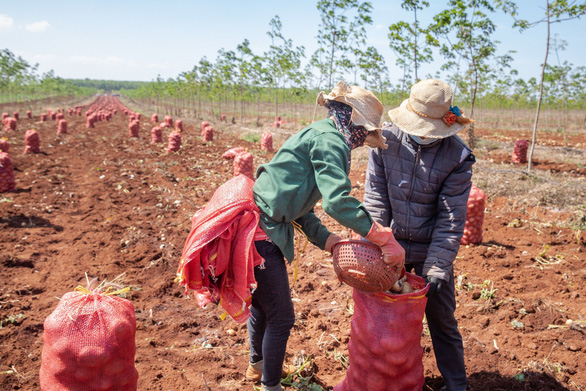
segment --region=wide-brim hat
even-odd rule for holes
[[[324,106],[326,100],[331,100],[344,103],[352,108],[351,122],[358,126],[363,126],[366,130],[373,131],[381,129],[381,120],[383,113],[383,106],[379,99],[371,92],[358,86],[349,86],[341,80],[327,96],[324,92],[319,92],[316,102],[319,106]]]
[[[406,133],[415,136],[436,139],[446,138],[455,134],[464,128],[471,120],[463,116],[460,110],[455,106],[451,105],[453,96],[452,91],[448,84],[439,80],[427,79],[419,82],[412,86],[409,98],[403,101],[399,107],[389,110],[388,114],[393,124]]]

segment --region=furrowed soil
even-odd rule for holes
[[[248,360],[247,326],[219,318],[222,312],[218,307],[199,308],[193,299],[187,299],[174,278],[193,214],[208,201],[217,187],[233,176],[232,161],[222,159],[222,154],[231,147],[243,146],[253,153],[256,166],[270,160],[273,154],[260,150],[260,144],[242,140],[235,125],[211,121],[216,130],[213,142],[203,142],[199,122],[186,122],[180,152],[165,153],[168,130],[164,132],[164,144],[150,145],[150,112],[142,115],[139,139],[129,137],[128,117],[119,112],[109,121],[99,121],[94,128],[86,128],[84,116],[67,116],[69,133],[58,135],[56,121],[41,122],[37,112],[32,119],[20,119],[16,132],[0,131],[9,141],[17,185],[16,191],[0,194],[0,390],[38,390],[44,319],[57,307],[59,297],[92,278],[116,282],[132,289],[125,295],[135,306],[137,323],[135,364],[139,374],[138,390],[205,390],[253,390],[253,384],[243,379]],[[519,207],[510,200],[488,194],[481,245],[462,246],[455,262],[458,307],[456,313],[463,339],[470,390],[586,390],[586,234],[565,224],[574,216],[551,207]],[[338,281],[333,270],[331,256],[310,244],[300,258],[298,278],[292,289],[297,319],[288,344],[287,363],[298,363],[306,359],[309,364],[301,374],[325,389],[331,389],[345,378],[353,303],[351,289]],[[425,390],[439,390],[444,383],[435,363],[430,337],[425,326],[422,337]],[[25,130],[36,127],[40,135],[42,154],[23,154]],[[365,165],[352,165],[353,195],[362,200]],[[350,234],[318,208],[317,213],[331,230],[349,238]],[[583,178],[584,166],[556,167]],[[490,158],[507,162],[507,150],[494,150]],[[584,150],[584,132],[572,144]],[[513,139],[526,137],[510,131],[498,132]],[[495,132],[479,131],[486,138]],[[290,265],[291,282],[295,267]]]

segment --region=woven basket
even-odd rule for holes
[[[376,245],[368,241],[363,240],[345,239],[335,244],[332,248],[333,262],[334,270],[339,280],[358,290],[369,292],[383,292],[389,290],[396,282],[400,277],[402,272],[399,268],[390,266],[383,261],[383,257],[381,249]]]

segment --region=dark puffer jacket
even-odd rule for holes
[[[391,227],[398,242],[406,249],[406,263],[419,263],[424,262],[423,275],[434,276],[449,281],[449,270],[458,252],[466,218],[468,197],[471,186],[472,166],[475,160],[471,151],[458,136],[447,137],[428,145],[419,145],[397,127],[386,122],[383,128],[383,134],[387,139],[388,149],[371,149],[366,177],[364,204],[374,219],[383,225]]]

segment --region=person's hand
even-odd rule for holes
[[[337,243],[343,239],[337,235],[332,233],[328,238],[325,245],[325,251],[332,253],[332,249],[333,245]]]
[[[391,228],[382,226],[379,222],[374,221],[370,231],[366,237],[366,239],[380,247],[382,251],[384,262],[394,267],[398,270],[404,268],[405,258],[405,251],[401,245],[395,239]]]
[[[427,284],[429,284],[429,289],[426,295],[426,297],[430,297],[436,293],[440,290],[442,286],[443,280],[440,279],[436,277],[426,277],[425,279]]]

